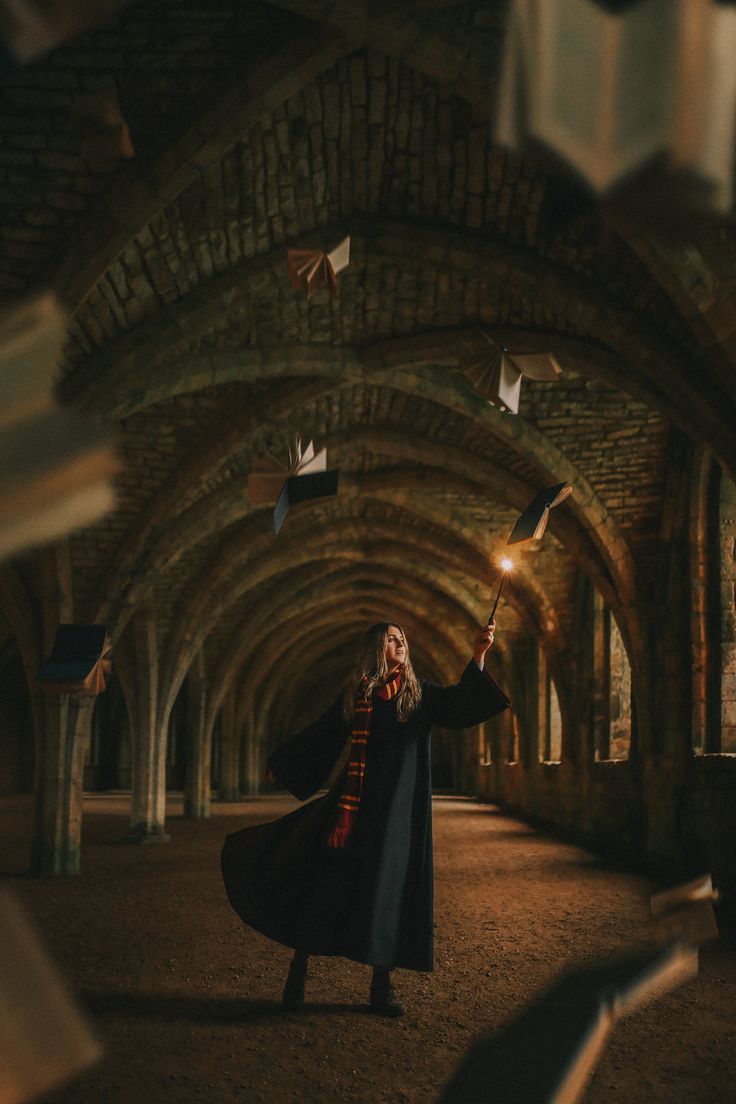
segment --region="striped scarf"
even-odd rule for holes
[[[360,801],[365,770],[367,745],[374,697],[383,700],[390,700],[397,695],[401,687],[401,668],[384,685],[377,688],[370,699],[366,699],[364,689],[368,681],[365,677],[356,697],[351,735],[351,747],[344,788],[339,800],[334,825],[328,838],[328,845],[334,848],[343,848],[351,831]]]

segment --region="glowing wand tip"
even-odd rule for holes
[[[489,624],[493,621],[503,587],[504,582],[507,574],[513,567],[513,562],[509,559],[504,557],[500,559],[500,565],[502,572],[500,583],[495,599],[491,613],[488,619]]]

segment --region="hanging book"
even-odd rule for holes
[[[109,659],[110,644],[105,625],[82,625],[60,624],[57,630],[51,654],[41,667],[39,674],[40,687],[46,693],[94,696],[105,690],[105,680],[111,669],[111,663]]]
[[[636,0],[622,5],[586,0],[511,0],[497,98],[496,140],[519,149],[525,138],[536,139],[564,159],[595,192],[604,193],[657,157],[667,157],[672,166],[691,171],[711,184],[710,202],[722,211],[730,207],[736,99],[736,13],[732,7],[703,0]]]
[[[558,379],[561,371],[558,363],[550,353],[508,349],[497,344],[485,332],[481,331],[489,348],[464,361],[463,372],[478,393],[502,410],[518,414],[522,377],[540,381],[553,381]]]
[[[693,944],[699,944],[718,938],[719,932],[713,906],[719,900],[720,894],[713,886],[710,874],[653,895],[650,899],[651,912],[657,938],[663,941],[681,940]]]
[[[111,478],[119,466],[107,431],[76,411],[59,407],[53,395],[58,360],[66,329],[64,315],[51,294],[46,293],[15,306],[0,315],[0,558],[39,544],[46,543],[93,522],[115,505]]]
[[[546,529],[551,509],[559,505],[572,494],[572,487],[567,481],[545,488],[538,492],[518,518],[506,543],[508,545],[541,539]]]
[[[131,159],[135,153],[127,125],[123,119],[116,92],[112,90],[79,95],[75,101],[72,111],[72,122],[80,141],[81,151],[85,157],[92,159]]]
[[[343,239],[330,253],[312,249],[288,249],[288,271],[294,290],[305,290],[308,299],[314,291],[321,287],[327,287],[331,294],[335,295],[337,288],[336,275],[348,266],[350,257],[350,236]]]
[[[338,470],[327,470],[326,448],[316,453],[312,440],[302,452],[301,441],[298,437],[289,452],[289,463],[286,469],[272,455],[254,462],[252,473],[248,476],[248,491],[253,503],[259,505],[276,501],[273,518],[275,535],[279,533],[290,507],[300,502],[337,494]]]

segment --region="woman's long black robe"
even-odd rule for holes
[[[395,701],[374,700],[359,810],[347,849],[334,851],[325,844],[344,783],[343,772],[328,793],[276,821],[237,831],[226,838],[222,854],[223,877],[231,905],[246,923],[276,941],[311,954],[337,956],[387,968],[402,967],[426,971],[433,969],[433,877],[431,812],[430,727],[467,728],[480,723],[509,706],[509,700],[492,678],[471,660],[457,685],[445,687],[424,683],[421,705],[405,723],[397,719]],[[316,792],[333,770],[349,737],[341,696],[322,717],[277,749],[267,762],[275,777],[302,801]]]

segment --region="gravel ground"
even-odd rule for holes
[[[656,886],[638,875],[611,868],[588,852],[547,837],[489,807],[458,796],[435,798],[436,968],[432,975],[397,970],[393,978],[409,1013],[401,1020],[387,1021],[366,1014],[369,969],[341,960],[313,959],[305,1013],[283,1015],[278,1002],[291,952],[244,927],[226,902],[219,875],[219,851],[224,835],[240,826],[274,818],[295,806],[289,798],[258,797],[239,804],[216,806],[208,822],[185,821],[176,796],[169,801],[169,844],[136,847],[120,843],[127,831],[127,796],[108,793],[85,798],[83,873],[77,878],[55,881],[24,878],[31,812],[28,798],[0,800],[0,866],[39,923],[46,941],[92,1018],[106,1053],[97,1066],[45,1100],[49,1104],[188,1104],[201,1101],[283,1101],[430,1104],[473,1037],[504,1022],[565,966],[630,948],[647,938],[647,895]],[[699,977],[618,1025],[584,1098],[587,1104],[735,1103],[736,946],[726,939],[702,952]]]

